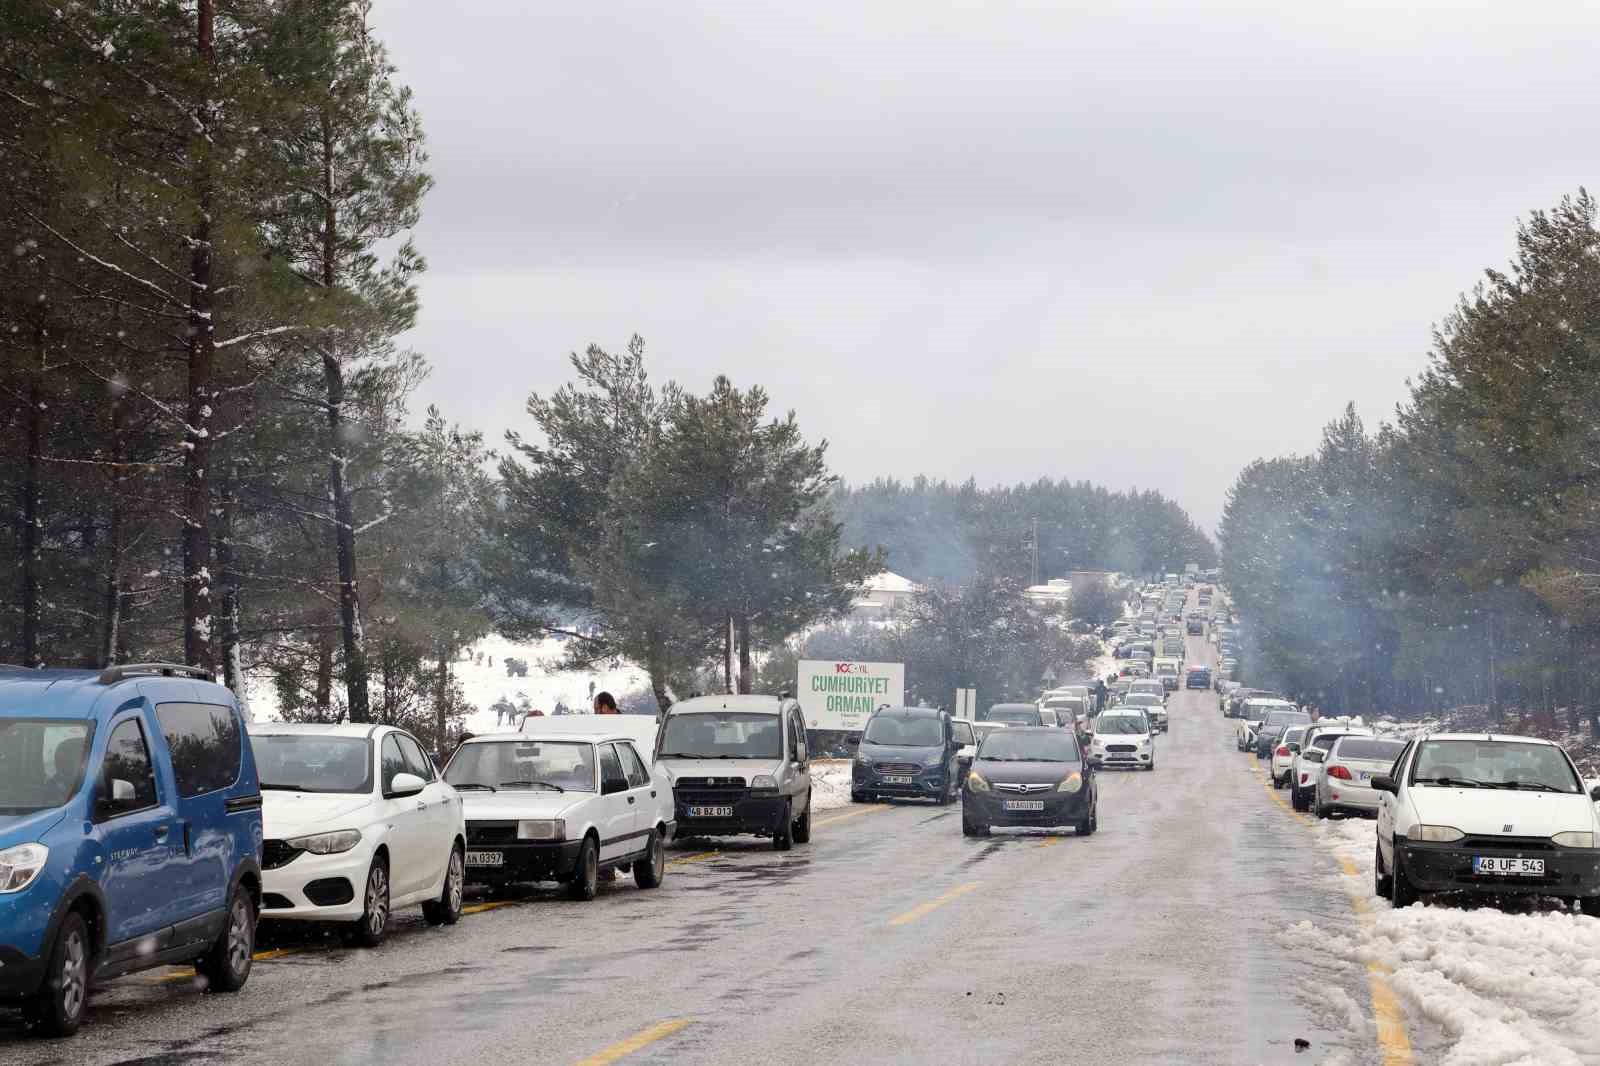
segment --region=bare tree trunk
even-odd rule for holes
[[[107,554],[102,612],[102,626],[100,648],[100,664],[103,668],[116,662],[122,621],[124,556],[126,551],[125,504],[123,486],[126,479],[125,404],[119,395],[112,403],[110,414],[111,428],[111,468],[109,491],[109,514]]]
[[[214,116],[209,101],[199,109],[204,127],[192,140],[196,173],[197,211],[191,240],[187,402],[185,437],[183,540],[185,657],[188,664],[214,671],[215,650],[212,632],[210,510],[211,421],[215,354],[212,229],[213,200],[208,149],[201,134],[208,133]],[[197,0],[197,48],[202,64],[215,68],[215,0]]]
[[[435,683],[436,733],[436,748],[441,755],[447,754],[447,742],[448,710],[450,702],[451,663],[455,650],[448,639],[442,637],[439,652]]]
[[[46,370],[48,335],[44,307],[40,307],[35,328],[36,362],[29,379],[27,398],[28,411],[25,419],[26,454],[22,493],[21,589],[20,594],[22,613],[21,651],[23,665],[32,668],[42,665],[39,648],[41,623],[40,574],[42,539],[42,445],[45,422],[44,378]]]
[[[750,621],[748,615],[740,614],[738,621],[739,669],[738,691],[746,695],[753,691],[754,674],[752,662],[751,635]]]
[[[223,487],[215,549],[218,574],[222,589],[222,621],[221,660],[223,684],[234,693],[245,721],[251,720],[246,682],[242,668],[241,590],[238,570],[234,558],[234,524],[237,507],[236,472],[231,468]]]
[[[318,721],[331,721],[331,708],[333,677],[333,663],[334,653],[332,636],[327,626],[322,626],[318,636],[318,653],[316,683],[314,698],[318,711]]]
[[[660,714],[664,716],[670,708],[673,702],[669,694],[667,670],[659,656],[651,655],[645,664],[652,692],[656,700]]]
[[[725,618],[723,638],[724,642],[724,674],[725,692],[731,694],[737,692],[735,641],[735,624],[733,616],[729,614]]]

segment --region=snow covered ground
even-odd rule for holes
[[[1373,894],[1374,822],[1365,818],[1317,822],[1312,830],[1339,861],[1349,894],[1362,902],[1360,920],[1325,929],[1307,920],[1285,931],[1285,937],[1300,946],[1363,968],[1375,965],[1391,972],[1388,979],[1412,1016],[1427,1019],[1443,1032],[1446,1047],[1419,1053],[1418,1061],[1436,1061],[1445,1066],[1568,1066],[1600,1062],[1600,921],[1572,913],[1555,900],[1512,903],[1506,912],[1486,902],[1426,903],[1397,911]]]
[[[840,808],[849,805],[852,769],[850,760],[815,760],[812,764],[812,798],[814,809],[821,811]]]

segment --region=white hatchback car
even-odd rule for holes
[[[401,729],[367,724],[307,724],[251,723],[250,740],[261,783],[264,833],[261,918],[347,923],[353,940],[368,947],[383,941],[394,909],[420,903],[429,924],[456,924],[462,910],[466,834],[461,797],[439,777],[418,741]]]
[[[1279,789],[1290,783],[1292,770],[1295,759],[1301,751],[1303,742],[1308,726],[1291,726],[1285,730],[1273,750],[1270,761],[1270,776],[1274,789]]]
[[[1388,773],[1405,746],[1405,740],[1346,734],[1336,739],[1323,763],[1312,798],[1312,809],[1318,818],[1326,818],[1333,813],[1375,814],[1382,794],[1371,787],[1372,778]]]
[[[1375,730],[1360,724],[1360,718],[1353,719],[1324,719],[1308,727],[1302,739],[1300,752],[1294,755],[1287,782],[1291,790],[1291,805],[1295,811],[1310,811],[1317,788],[1322,782],[1325,760],[1328,752],[1340,737],[1352,735],[1369,737],[1375,735]]]
[[[1155,746],[1152,726],[1146,714],[1140,709],[1120,705],[1104,712],[1093,720],[1093,732],[1089,750],[1089,760],[1096,768],[1119,766],[1148,770],[1155,768]]]
[[[496,886],[545,881],[564,882],[572,899],[589,900],[596,896],[600,879],[630,869],[640,889],[659,887],[665,871],[664,848],[675,832],[672,787],[664,771],[642,759],[629,732],[564,731],[560,721],[539,729],[474,737],[458,748],[445,769],[445,779],[463,794],[466,808],[467,868],[470,881]]]
[[[1376,830],[1375,891],[1399,908],[1415,902],[1421,892],[1458,891],[1498,896],[1531,895],[1577,899],[1584,914],[1600,918],[1600,821],[1594,801],[1600,798],[1600,787],[1586,791],[1582,777],[1562,747],[1543,739],[1487,734],[1435,734],[1411,740],[1389,774],[1372,778],[1372,787],[1381,793]]]

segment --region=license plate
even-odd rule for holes
[[[1474,874],[1504,876],[1543,876],[1545,872],[1545,860],[1515,857],[1476,856],[1473,861]]]
[[[734,814],[734,808],[730,806],[689,806],[688,811],[689,818],[732,818]]]
[[[1359,780],[1364,781],[1370,780],[1374,775],[1375,771],[1359,771]]]
[[[1006,800],[1003,807],[1007,810],[1016,811],[1042,811],[1044,807],[1044,800]]]
[[[465,861],[468,866],[491,866],[495,867],[502,866],[504,862],[503,852],[491,851],[467,851]]]
[[[912,776],[904,775],[887,775],[882,777],[883,784],[892,785],[909,785],[913,783],[914,779]]]

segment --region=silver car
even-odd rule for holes
[[[1405,741],[1357,735],[1346,735],[1338,738],[1325,759],[1323,773],[1318,780],[1312,806],[1318,818],[1325,818],[1335,812],[1376,814],[1382,794],[1370,786],[1372,778],[1388,773],[1405,746]]]

